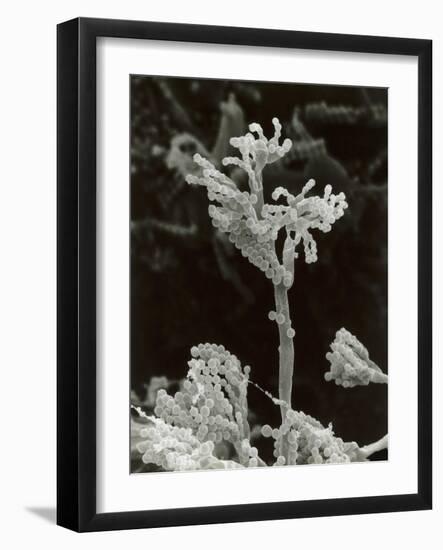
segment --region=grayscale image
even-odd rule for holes
[[[130,459],[132,473],[332,464],[388,460],[387,266],[387,112],[387,89],[293,83],[221,80],[133,75],[130,79],[131,201],[130,229],[131,249],[131,420]]]

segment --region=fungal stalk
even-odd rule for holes
[[[241,191],[233,180],[219,170],[208,160],[197,153],[193,159],[200,168],[201,175],[189,174],[186,179],[189,184],[205,186],[211,204],[208,211],[214,226],[228,235],[230,240],[252,264],[259,268],[274,285],[275,310],[269,313],[270,320],[277,322],[279,335],[279,397],[283,422],[288,405],[291,407],[294,369],[294,331],[291,320],[288,293],[294,282],[294,262],[298,255],[297,248],[303,242],[305,261],[311,263],[317,261],[317,246],[311,232],[314,228],[324,232],[330,231],[333,223],[342,216],[347,205],[344,194],[333,195],[331,185],[326,185],[323,196],[306,197],[315,184],[315,180],[309,180],[296,197],[282,187],[278,187],[272,192],[273,204],[265,204],[263,197],[263,171],[266,166],[279,160],[288,153],[292,145],[288,138],[279,144],[282,128],[278,118],[273,118],[274,134],[270,139],[265,137],[262,127],[256,123],[250,124],[248,134],[230,139],[231,145],[239,150],[239,156],[225,157],[222,161],[222,166],[242,168],[248,176],[249,191]],[[285,238],[281,259],[277,255],[276,242],[280,232],[284,233]]]
[[[288,292],[284,285],[280,284],[274,286],[274,292],[276,308],[276,316],[278,324],[279,338],[279,397],[285,404],[281,404],[282,416],[283,419],[286,407],[285,403],[290,404],[292,400],[293,374],[295,366],[293,337],[295,333],[291,326],[291,320],[289,314]]]

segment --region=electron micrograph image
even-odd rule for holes
[[[388,169],[388,89],[321,84],[247,81],[132,75],[130,81],[131,213],[128,222],[131,247],[130,304],[131,382],[130,473],[232,469],[352,463],[388,459],[387,275]]]

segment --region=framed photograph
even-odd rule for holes
[[[432,247],[432,42],[425,40],[258,29],[80,18],[58,25],[58,524],[76,532],[430,509],[432,505],[431,345],[432,339],[431,253]]]

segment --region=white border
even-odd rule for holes
[[[417,130],[417,59],[404,56],[366,55],[250,47],[204,45],[102,38],[97,40],[97,235],[98,239],[97,322],[98,329],[97,432],[97,512],[107,512],[199,506],[415,493],[417,488]],[[129,433],[129,181],[129,74],[147,74],[358,85],[389,87],[389,430],[390,434],[389,461],[363,464],[290,467],[233,471],[129,475],[128,443]],[[276,105],[275,116],[280,116]]]

